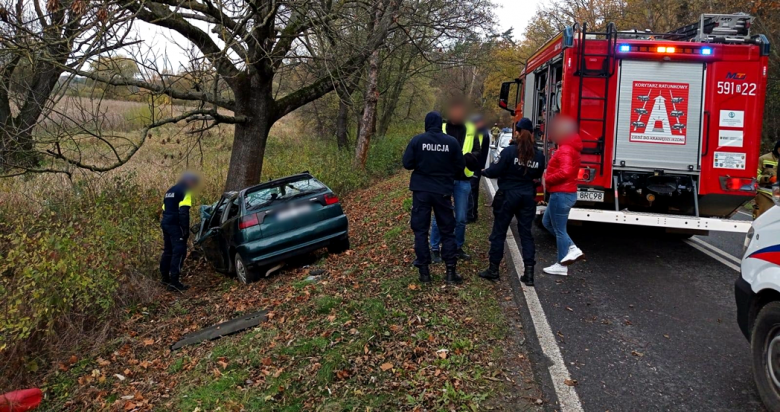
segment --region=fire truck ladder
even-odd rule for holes
[[[609,23],[605,32],[587,32],[588,24],[583,22],[580,32],[579,58],[575,75],[579,77],[579,95],[577,115],[578,124],[585,122],[597,123],[601,124],[601,135],[596,139],[584,139],[583,143],[595,143],[595,147],[583,148],[582,154],[599,155],[599,161],[583,161],[582,164],[599,166],[599,174],[603,176],[604,164],[604,152],[608,110],[607,97],[609,93],[609,79],[615,74],[615,51],[618,32],[614,23]],[[603,111],[600,117],[586,118],[582,116],[583,101],[601,101],[603,105]],[[584,82],[588,78],[603,80],[603,93],[599,96],[583,96]],[[606,53],[587,54],[587,41],[596,39],[601,35],[607,43]],[[588,69],[587,64],[588,57],[599,57],[604,59],[601,67],[596,69]],[[574,28],[577,29],[579,25],[575,24]]]

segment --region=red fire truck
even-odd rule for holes
[[[728,15],[703,15],[699,22],[668,33],[620,31],[611,23],[602,32],[589,32],[586,24],[569,26],[532,55],[518,79],[502,84],[499,106],[511,112],[516,120],[528,116],[537,126],[538,141],[548,155],[554,148],[547,142],[544,125],[559,113],[577,119],[584,146],[577,204],[570,219],[664,227],[672,231],[703,232],[712,230],[746,232],[750,223],[727,219],[756,194],[756,173],[760,147],[770,44],[764,35],[750,35],[751,16],[744,14]]]

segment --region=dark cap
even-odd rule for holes
[[[534,129],[533,124],[531,120],[527,118],[521,118],[516,125],[516,130],[519,131],[526,130],[533,133]]]

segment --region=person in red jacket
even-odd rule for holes
[[[582,257],[583,253],[573,242],[567,233],[567,224],[570,210],[577,201],[577,179],[581,160],[582,142],[579,135],[576,122],[572,119],[559,115],[554,120],[551,125],[549,138],[557,147],[549,161],[543,179],[546,190],[550,195],[549,202],[543,217],[543,225],[556,236],[557,248],[557,262],[553,265],[542,270],[548,274],[565,276],[569,273],[567,266]]]

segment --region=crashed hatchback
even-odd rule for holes
[[[339,253],[349,249],[348,222],[338,198],[328,187],[308,173],[303,173],[274,180],[238,191],[225,193],[216,204],[201,207],[201,223],[192,231],[197,231],[196,246],[201,248],[206,258],[217,271],[234,275],[243,283],[249,283],[280,268],[285,262],[297,256],[325,247],[332,253]]]

